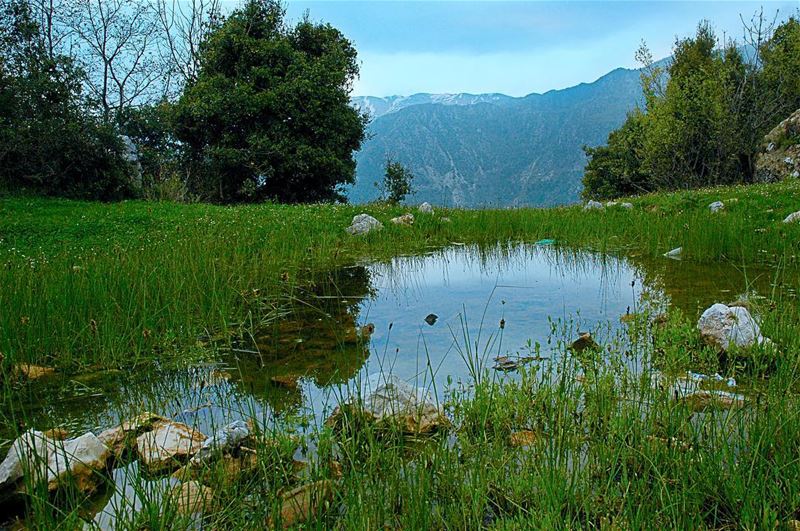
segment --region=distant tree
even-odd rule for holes
[[[408,168],[401,163],[390,158],[387,158],[383,180],[384,200],[390,203],[396,204],[402,202],[408,194],[412,193],[412,182],[415,176]]]
[[[350,106],[349,94],[358,72],[355,48],[339,31],[327,24],[316,24],[305,18],[293,27],[286,25],[284,7],[274,0],[250,0],[240,9],[235,11],[211,33],[200,46],[199,69],[176,105],[176,135],[188,148],[192,169],[189,186],[192,191],[210,200],[220,202],[255,201],[271,198],[286,202],[330,201],[343,198],[339,186],[354,181],[355,165],[353,154],[363,142],[366,117]]]
[[[132,194],[129,180],[131,168],[122,158],[122,146],[116,131],[99,121],[89,112],[82,97],[82,73],[71,58],[56,53],[48,29],[40,26],[30,3],[23,0],[10,0],[2,4],[0,16],[0,187],[7,190],[23,190],[54,195],[106,199],[120,198]]]

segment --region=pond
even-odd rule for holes
[[[675,305],[693,317],[713,302],[735,300],[742,291],[769,293],[778,288],[769,270],[720,265],[704,266],[666,259],[646,260],[634,254],[624,257],[521,244],[481,248],[457,245],[422,256],[397,257],[388,262],[365,263],[315,275],[307,288],[294,290],[286,303],[252,335],[218,343],[221,362],[181,370],[151,369],[128,372],[106,371],[27,386],[16,399],[20,408],[5,414],[18,427],[66,427],[73,433],[102,429],[144,409],[192,425],[206,433],[239,417],[266,419],[287,415],[307,417],[310,425],[320,422],[341,397],[368,375],[379,371],[392,374],[443,397],[445,389],[469,381],[477,366],[499,377],[514,377],[491,370],[497,357],[549,358],[555,337],[576,337],[580,331],[590,331],[601,343],[620,329],[620,316],[639,310],[641,305]],[[13,425],[3,429],[11,436]]]

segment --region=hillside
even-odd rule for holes
[[[582,146],[603,144],[609,132],[619,126],[641,98],[639,70],[617,69],[595,81],[566,89],[516,98],[496,94],[478,95],[463,94],[438,96],[422,94],[406,98],[358,98],[354,103],[375,116],[369,127],[369,138],[357,156],[358,165],[357,182],[348,193],[352,202],[360,203],[374,199],[378,193],[373,183],[382,177],[385,158],[390,155],[411,168],[416,175],[414,201],[465,207],[487,206],[552,205],[574,202],[578,197],[584,161]]]

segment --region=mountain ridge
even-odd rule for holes
[[[615,68],[594,81],[560,89],[514,97],[497,93],[481,94],[420,94],[382,98],[370,97],[354,98],[354,106],[375,114],[368,127],[368,139],[357,155],[357,182],[347,191],[351,201],[358,203],[377,199],[379,192],[373,183],[381,181],[385,159],[390,156],[409,167],[417,176],[414,183],[416,193],[408,200],[453,206],[547,206],[574,202],[579,199],[580,183],[585,162],[582,146],[604,144],[609,132],[621,125],[627,114],[641,102],[640,69]]]

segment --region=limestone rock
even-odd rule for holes
[[[210,508],[213,497],[213,491],[209,488],[200,484],[196,481],[184,481],[175,485],[169,490],[168,497],[169,502],[178,514],[188,516],[205,512]]]
[[[425,214],[434,214],[434,210],[431,204],[427,202],[423,202],[418,208],[418,212]]]
[[[137,449],[142,466],[152,473],[171,470],[176,468],[191,457],[201,449],[206,436],[184,424],[170,421],[161,421],[156,424],[152,431],[145,432],[137,438]]]
[[[793,223],[799,221],[800,221],[800,211],[798,211],[788,215],[783,221],[783,223]]]
[[[160,416],[149,412],[145,412],[133,418],[123,422],[118,426],[105,430],[98,435],[98,439],[110,448],[116,458],[120,458],[124,452],[129,447],[135,447],[135,441],[137,437],[144,433],[153,429],[156,424],[168,420]]]
[[[100,479],[99,473],[106,469],[111,452],[93,433],[89,432],[75,439],[59,440],[47,438],[42,432],[30,430],[17,439],[12,445],[5,460],[0,465],[0,488],[12,487],[28,472],[31,482],[47,481],[48,491],[55,491],[61,486],[72,485],[82,492],[91,493],[97,486]]]
[[[15,368],[18,375],[28,380],[36,380],[40,378],[54,375],[55,371],[53,368],[40,366],[31,364],[18,364]]]
[[[353,396],[344,404],[336,409],[326,423],[330,425],[338,425],[345,415],[344,409],[364,416],[369,420],[377,424],[397,427],[406,433],[417,434],[428,434],[450,425],[443,411],[424,389],[416,389],[394,376],[385,376],[381,374],[374,374],[369,377],[360,400]]]
[[[322,510],[326,502],[330,502],[333,497],[333,483],[329,480],[322,480],[304,485],[282,494],[281,518],[281,525],[285,529],[310,520]],[[269,521],[267,526],[273,529],[274,523]]]
[[[354,216],[350,226],[345,230],[352,235],[359,235],[366,234],[374,230],[380,230],[383,226],[381,222],[367,214],[364,213]]]
[[[531,446],[535,443],[536,439],[536,435],[533,431],[527,430],[519,430],[511,433],[510,438],[510,445],[513,447],[522,447]]]
[[[738,394],[725,391],[711,390],[699,390],[687,395],[682,399],[695,411],[702,411],[706,409],[714,407],[719,408],[731,408],[742,407],[744,404],[744,397]]]
[[[703,339],[709,344],[721,350],[726,351],[733,347],[746,348],[762,344],[767,341],[761,334],[760,328],[747,309],[739,306],[731,307],[720,303],[716,303],[704,311],[699,320],[697,326]]]
[[[724,203],[721,201],[716,201],[709,204],[709,209],[711,213],[716,213],[724,209],[725,207]]]
[[[413,225],[414,221],[414,217],[412,213],[407,213],[399,217],[391,218],[391,222],[396,225],[404,225],[408,226]]]
[[[668,252],[664,254],[665,257],[677,260],[680,260],[682,255],[682,247],[678,247],[678,248],[673,249]]]
[[[604,209],[604,205],[598,201],[590,200],[584,205],[583,209],[586,210],[602,210]]]
[[[206,439],[197,453],[191,460],[195,462],[202,462],[207,460],[216,453],[231,453],[238,449],[243,443],[249,439],[251,434],[250,429],[246,422],[241,420],[237,420],[220,429],[212,436]]]

